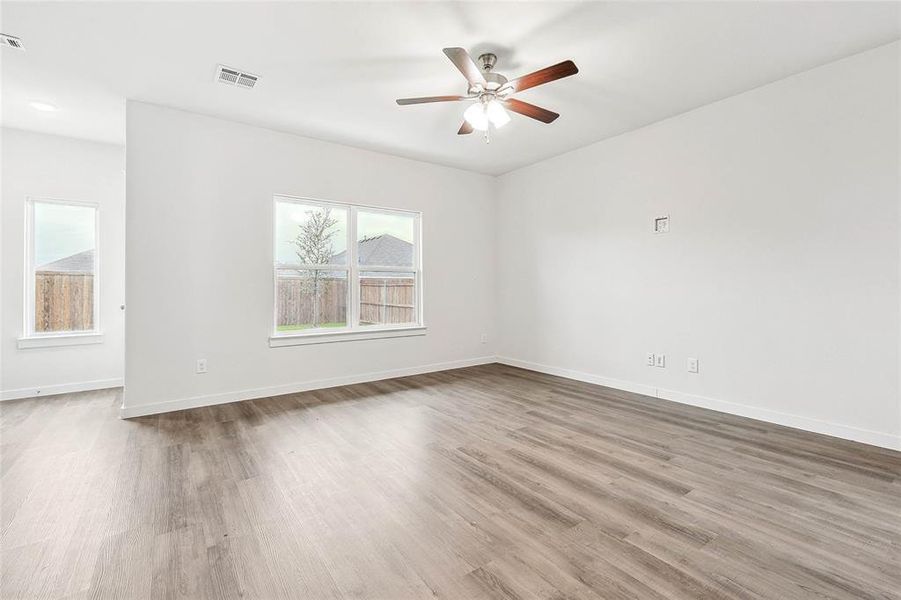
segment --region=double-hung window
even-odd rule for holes
[[[19,340],[19,347],[54,345],[61,343],[92,343],[100,341],[99,330],[98,210],[96,204],[55,200],[28,198],[26,202],[26,250],[24,310],[24,337]]]
[[[420,213],[282,196],[276,196],[274,212],[274,312],[271,345],[276,346],[361,338],[415,335],[422,333],[420,234]]]

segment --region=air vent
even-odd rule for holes
[[[241,73],[239,76],[236,84],[243,87],[250,88],[254,87],[259,77],[245,73]]]
[[[227,85],[231,85],[247,89],[253,88],[257,83],[259,76],[251,74],[229,67],[218,65],[216,73],[216,81]]]
[[[21,39],[14,36],[9,35],[0,33],[0,45],[23,51],[25,50],[24,45]]]

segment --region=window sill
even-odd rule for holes
[[[55,334],[28,336],[18,338],[17,343],[18,349],[71,346],[80,345],[98,344],[103,342],[103,333],[92,332],[90,333],[75,333]]]
[[[321,332],[302,334],[270,336],[269,341],[270,347],[279,347],[362,340],[419,336],[425,335],[427,330],[426,326],[409,326],[411,327],[388,328],[335,332]]]

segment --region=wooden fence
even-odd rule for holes
[[[386,324],[415,322],[415,287],[412,279],[396,278],[363,278],[361,282],[360,322],[364,324]],[[277,326],[311,324],[315,322],[313,284],[309,278],[279,276],[277,283]],[[347,318],[347,281],[343,278],[326,278],[319,281],[320,296],[318,322],[322,324],[345,323]]]
[[[35,273],[35,332],[66,331],[81,331],[93,329],[93,274],[87,273],[55,272],[44,271]]]
[[[412,279],[396,278],[379,278],[369,279],[365,278],[361,280],[360,297],[360,324],[388,324],[411,323],[416,321],[415,306],[415,287]]]
[[[315,314],[313,282],[311,278],[289,277],[280,276],[277,281],[277,326],[312,324],[315,320]],[[346,278],[325,278],[318,281],[320,292],[318,323],[322,324],[329,323],[342,323],[346,321],[347,310],[346,303],[347,295]]]

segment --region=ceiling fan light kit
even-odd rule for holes
[[[478,67],[466,50],[462,48],[445,48],[444,52],[469,83],[466,96],[438,96],[398,99],[396,104],[403,105],[470,100],[475,100],[464,112],[464,121],[457,135],[465,135],[477,130],[485,132],[485,141],[490,142],[490,128],[500,129],[510,121],[509,110],[545,123],[552,123],[560,115],[552,111],[509,97],[518,92],[578,73],[578,69],[572,61],[568,60],[512,80],[493,71],[498,58],[492,53],[483,53],[478,58]]]
[[[464,113],[464,119],[475,129],[481,131],[487,131],[490,124],[497,128],[501,128],[509,122],[510,118],[508,114],[501,104],[495,99],[485,100],[481,99],[468,107]]]

